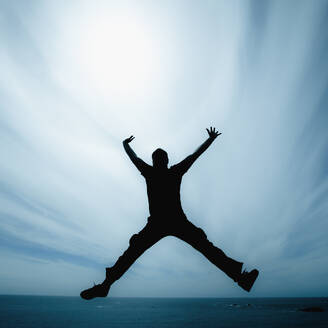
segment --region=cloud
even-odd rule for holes
[[[109,2],[87,2],[74,2],[2,4],[0,38],[2,43],[0,89],[1,104],[0,121],[0,145],[2,154],[0,164],[0,209],[1,259],[8,266],[1,273],[0,293],[75,294],[91,281],[103,279],[104,267],[113,264],[128,245],[128,239],[145,225],[148,212],[144,180],[130,163],[122,148],[121,140],[133,133],[136,137],[133,146],[138,155],[150,163],[150,153],[159,146],[167,150],[172,165],[191,153],[206,139],[206,126],[214,125],[223,133],[182,179],[182,202],[189,219],[207,233],[209,239],[232,257],[260,270],[261,275],[253,296],[320,296],[327,292],[327,244],[325,234],[327,227],[327,85],[327,44],[325,12],[327,5],[324,1],[288,3],[284,2],[209,2],[205,4],[181,2],[155,3],[146,1],[123,6]],[[143,85],[144,95],[137,101],[129,96],[114,98],[90,83],[88,68],[76,60],[77,46],[86,43],[81,34],[81,20],[86,29],[101,12],[105,17],[126,11],[144,28],[150,29],[161,61],[161,68],[151,85]],[[145,253],[112,290],[113,296],[244,296],[243,292],[192,248],[169,236]]]

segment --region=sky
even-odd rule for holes
[[[260,275],[249,295],[190,246],[173,237],[166,237],[146,252],[110,290],[110,296],[135,297],[243,297],[328,296],[328,128],[328,92],[328,1],[143,1],[10,1],[0,0],[0,149],[0,294],[59,295],[77,296],[84,289],[104,279],[104,267],[112,265],[127,247],[131,236],[143,228],[149,215],[144,179],[129,160],[122,147],[122,140],[134,134],[131,145],[139,157],[151,164],[151,152],[159,147],[167,150],[172,165],[189,155],[207,138],[206,128],[213,125],[222,133],[184,176],[181,191],[182,205],[189,220],[204,230],[211,241],[229,256],[244,263],[246,269],[259,268]]]

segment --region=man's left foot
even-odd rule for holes
[[[248,292],[250,291],[254,283],[258,276],[259,272],[257,269],[253,269],[251,272],[243,271],[238,281],[238,285]]]
[[[108,294],[110,288],[110,284],[105,281],[101,284],[95,285],[91,288],[85,290],[80,293],[80,295],[83,299],[90,300],[97,297],[106,297]]]

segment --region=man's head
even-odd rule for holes
[[[168,164],[168,156],[167,152],[162,149],[158,148],[152,153],[153,165],[154,167],[158,167],[160,168],[164,167],[166,168]]]

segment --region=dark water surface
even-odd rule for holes
[[[317,327],[328,328],[328,298],[113,298],[97,299],[90,301],[85,301],[77,297],[27,296],[0,296],[0,328],[10,327],[15,328],[23,327],[38,328],[63,327],[67,328],[76,327],[117,327],[121,328],[132,327],[146,328],[151,327],[157,328],[166,327],[263,327]],[[314,306],[323,308],[324,312],[316,313],[299,311],[299,309]]]

